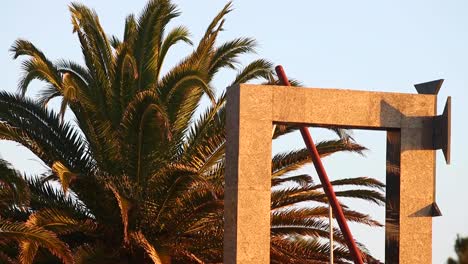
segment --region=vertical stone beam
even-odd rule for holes
[[[385,263],[398,263],[399,257],[399,233],[400,211],[400,165],[401,143],[401,135],[400,130],[389,130],[387,133],[386,167],[386,212],[385,235]]]
[[[403,127],[401,130],[400,183],[400,210],[399,233],[399,263],[403,264],[424,263],[432,263],[432,225],[431,206],[434,201],[435,175],[435,150],[431,150],[432,143],[432,128],[425,128]]]
[[[271,108],[271,90],[260,87],[253,89],[246,87],[242,90],[238,85],[228,88],[226,111],[227,111],[226,130],[227,134],[225,187],[224,210],[224,264],[270,264],[270,220],[271,198],[271,135],[272,131]]]

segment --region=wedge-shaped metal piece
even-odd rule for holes
[[[450,164],[451,139],[451,98],[450,95],[447,99],[442,115],[434,117],[434,129],[433,140],[435,149],[442,149],[447,164]]]
[[[431,216],[434,217],[442,216],[442,214],[439,207],[438,206],[436,202],[433,202],[431,205]]]
[[[437,95],[443,83],[444,79],[438,79],[440,80],[429,81],[431,82],[422,83],[414,85],[416,89],[419,94],[430,94]]]

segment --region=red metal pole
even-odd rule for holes
[[[363,262],[360,251],[356,245],[346,220],[342,209],[339,203],[328,177],[316,147],[314,143],[308,128],[304,126],[304,127],[299,128],[304,141],[309,151],[314,165],[323,187],[325,193],[327,197],[335,215],[340,228],[342,232],[346,242],[349,250],[356,264],[363,264]],[[290,86],[288,79],[281,65],[278,65],[275,69],[279,79],[282,84],[286,86]]]

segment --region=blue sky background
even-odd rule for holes
[[[468,149],[466,114],[468,116],[468,1],[445,0],[381,1],[364,0],[348,1],[240,1],[234,2],[235,11],[229,15],[221,39],[226,40],[241,36],[255,37],[259,44],[258,55],[245,57],[244,64],[255,57],[263,57],[277,64],[282,64],[289,76],[298,79],[307,87],[347,88],[363,90],[416,93],[413,84],[444,78],[445,82],[439,94],[439,114],[442,110],[447,96],[452,95],[452,165],[446,166],[440,150],[437,155],[437,202],[444,215],[433,220],[433,263],[444,263],[448,256],[453,255],[453,243],[457,233],[468,236],[468,197],[467,156],[463,151]],[[16,0],[3,2],[0,20],[0,89],[15,91],[20,73],[20,61],[13,61],[8,50],[15,39],[24,38],[33,42],[52,59],[66,58],[81,61],[80,49],[76,36],[72,35],[68,5],[69,1],[45,0],[38,1]],[[325,165],[331,178],[369,176],[385,180],[385,133],[355,130],[354,135],[357,141],[370,149],[365,158],[351,154],[338,154],[325,160]],[[97,10],[106,33],[122,36],[125,15],[139,12],[147,2],[143,0],[123,1],[86,0],[81,2]],[[178,5],[183,14],[172,25],[184,24],[190,28],[194,41],[198,40],[213,17],[227,1],[221,0],[179,1]],[[0,143],[0,155],[28,174],[44,171],[45,167],[32,154],[13,143]],[[384,230],[352,225],[352,231],[359,240],[365,243],[374,255],[384,259]],[[291,135],[274,143],[274,151],[300,147],[302,143],[299,135]],[[384,208],[364,203],[351,203],[354,207],[367,211],[380,220],[384,221]],[[166,65],[170,65],[189,52],[191,47],[179,46],[170,53]],[[223,90],[233,76],[231,72],[222,72],[214,82],[219,91]],[[325,139],[334,135],[328,132],[313,129],[313,136],[317,139]],[[33,82],[31,95],[41,87],[41,83]]]

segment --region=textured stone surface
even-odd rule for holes
[[[432,263],[432,220],[430,216],[430,205],[434,202],[435,152],[433,148],[433,117],[436,113],[436,95],[391,93],[328,89],[249,85],[241,85],[228,88],[227,119],[227,131],[225,213],[224,263],[249,263],[264,264],[269,263],[270,247],[271,130],[273,123],[301,123],[322,126],[335,126],[383,130],[388,130],[387,143],[387,202],[386,257],[387,263]]]
[[[432,219],[430,210],[432,202],[434,202],[435,178],[435,150],[421,150],[422,146],[427,139],[427,133],[424,129],[405,128],[401,128],[400,185],[400,250],[399,263],[432,263]]]
[[[271,96],[264,96],[261,87],[257,89],[229,89],[228,96],[230,101],[227,105],[227,134],[228,142],[226,152],[226,159],[230,161],[226,163],[225,214],[224,263],[228,264],[235,263],[269,263],[270,238],[271,152],[271,133],[272,129],[271,112]]]

